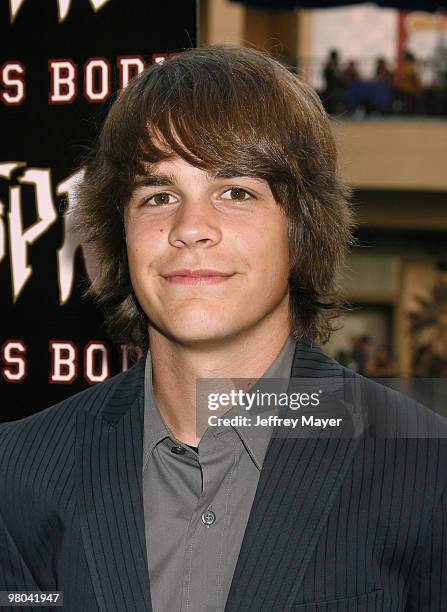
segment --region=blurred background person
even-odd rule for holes
[[[386,346],[379,346],[376,350],[369,366],[369,375],[376,378],[396,377],[398,373],[396,363],[394,359],[390,354]]]
[[[350,60],[347,64],[346,68],[344,69],[342,74],[345,84],[356,82],[360,80],[360,75],[357,63],[355,60]]]
[[[372,341],[371,336],[365,335],[355,339],[354,340],[354,344],[352,356],[353,369],[364,376],[370,376],[372,369],[371,355],[372,345]]]
[[[342,113],[345,109],[345,76],[340,65],[339,54],[337,50],[331,50],[326,63],[323,69],[323,74],[325,85],[323,93],[323,102],[328,113],[335,114]]]
[[[393,72],[388,65],[387,60],[383,57],[377,58],[374,73],[374,79],[379,82],[387,83],[391,84],[393,80]]]
[[[419,72],[416,58],[413,53],[406,50],[401,68],[396,73],[394,81],[394,86],[396,94],[396,102],[401,113],[404,114],[415,114],[421,112],[422,108],[422,97],[423,89]]]

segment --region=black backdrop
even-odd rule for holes
[[[168,2],[149,0],[91,0],[56,1],[24,0],[12,21],[9,2],[3,2],[0,8],[1,71],[0,76],[1,147],[0,164],[0,304],[1,308],[0,421],[17,419],[40,410],[125,368],[122,349],[107,342],[100,313],[94,304],[81,299],[91,268],[86,262],[85,251],[61,214],[70,201],[62,192],[67,191],[67,181],[75,172],[95,138],[120,82],[119,58],[140,56],[148,64],[161,57],[196,45],[196,1]],[[107,61],[110,67],[112,95],[106,96]],[[87,66],[93,79],[85,93]],[[59,76],[52,92],[51,73]],[[62,80],[76,75],[69,85]],[[76,83],[76,96],[68,101]]]

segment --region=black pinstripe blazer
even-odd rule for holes
[[[351,438],[273,438],[270,442],[224,612],[323,612],[374,611],[438,612],[447,610],[447,475],[446,420],[391,390],[353,374],[316,348],[298,343],[292,370],[292,377],[334,377],[342,381],[352,378],[368,390],[368,427],[360,426]],[[0,590],[63,590],[65,610],[72,612],[151,612],[142,497],[143,399],[144,366],[143,360],[128,371],[29,418],[0,425]],[[437,434],[430,438],[413,438],[415,430]],[[403,437],[387,437],[392,428]]]

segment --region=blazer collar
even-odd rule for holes
[[[110,381],[113,385],[108,398],[100,412],[102,418],[112,425],[116,425],[120,420],[134,405],[135,401],[140,400],[144,400],[144,379],[145,355],[132,367]]]
[[[132,368],[104,385],[103,397],[96,395],[95,406],[81,411],[76,416],[76,475],[82,539],[99,610],[103,612],[131,607],[135,612],[152,612],[145,535],[142,482],[144,404],[144,358]],[[269,612],[273,609],[291,610],[315,545],[354,455],[359,438],[339,439],[319,439],[311,436],[296,438],[271,438],[264,462],[227,602],[225,612],[252,610]],[[346,370],[314,345],[297,342],[288,392],[292,392],[303,378],[331,379],[342,383],[347,374]]]

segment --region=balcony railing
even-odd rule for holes
[[[317,90],[328,112],[337,115],[344,115],[360,118],[377,115],[384,116],[447,117],[447,51],[438,57],[427,60],[414,61],[400,67],[399,71],[387,67],[383,72],[377,71],[377,58],[360,58],[352,62],[345,62],[335,69],[331,67],[328,74],[325,60],[317,58],[303,58],[297,71],[308,79]]]

